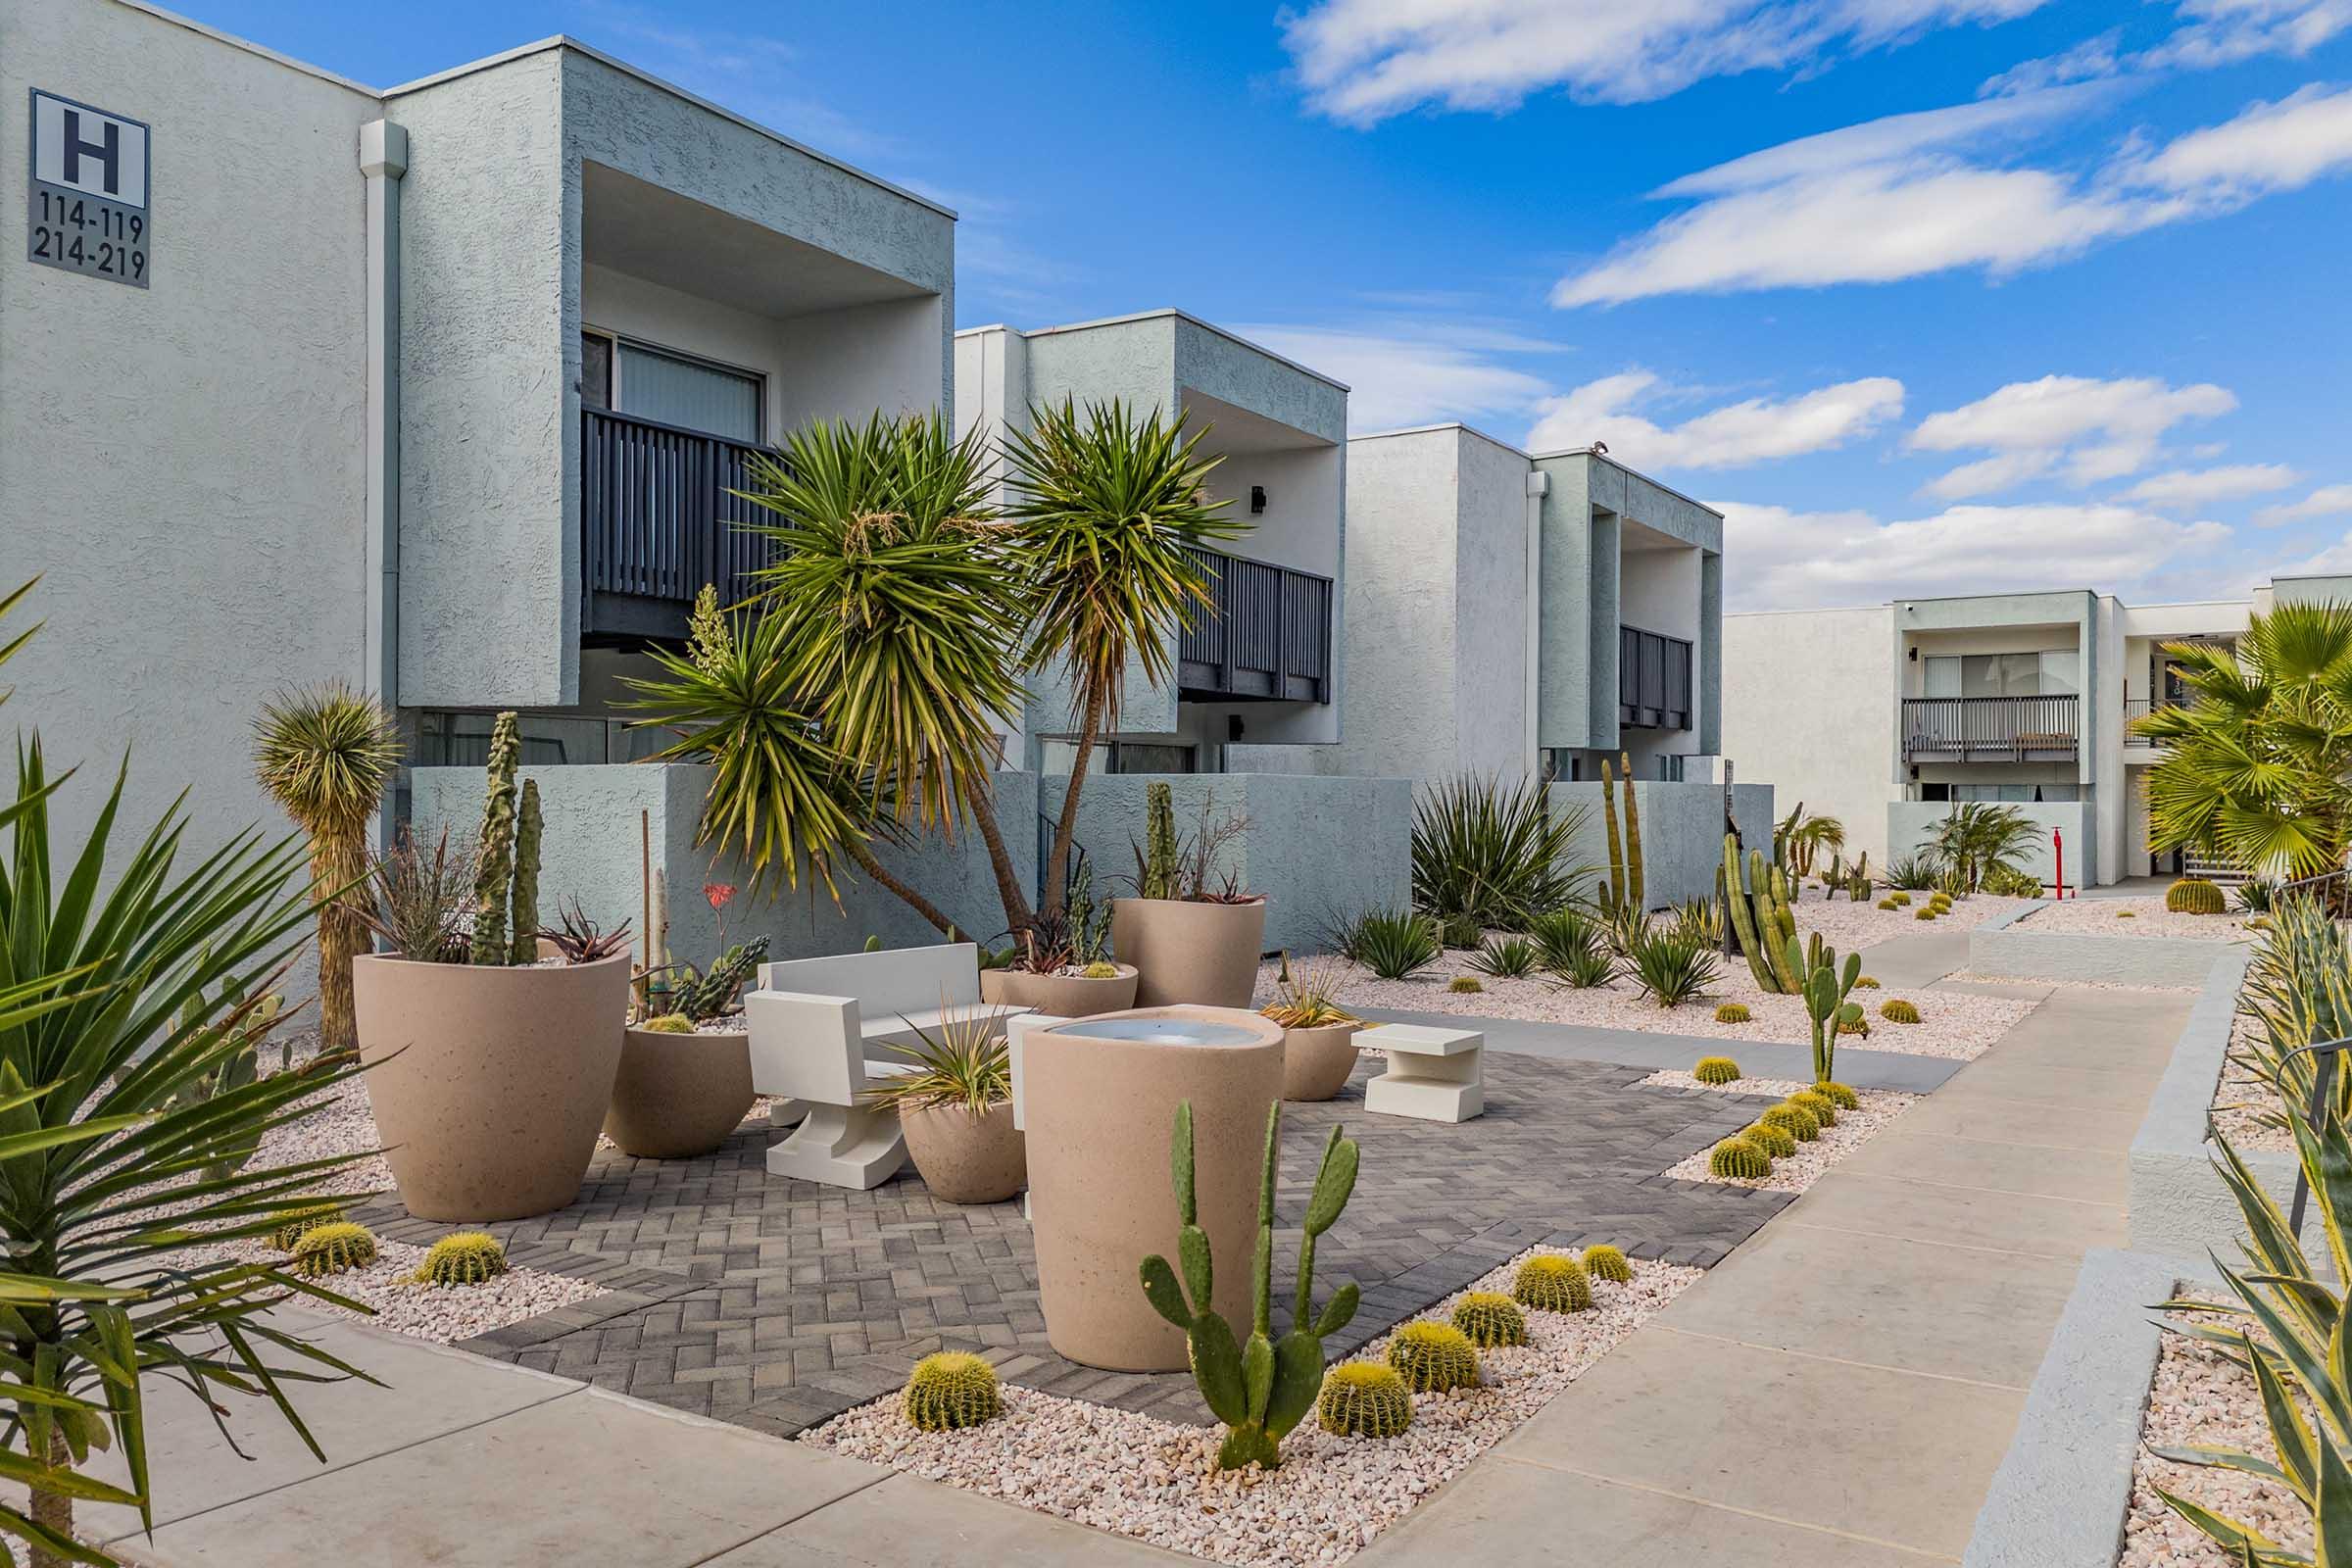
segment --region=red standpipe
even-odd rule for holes
[[[2065,896],[2064,867],[2062,833],[2054,827],[2052,834],[2056,872],[2054,891],[2054,899],[2063,900]]]

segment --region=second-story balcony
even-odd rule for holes
[[[1212,609],[1188,614],[1180,631],[1178,680],[1181,698],[1193,701],[1289,701],[1327,704],[1332,701],[1332,630],[1334,582],[1328,577],[1208,550],[1191,552],[1211,578]]]
[[[1622,727],[1680,730],[1691,728],[1692,642],[1629,626],[1619,627],[1619,722]]]
[[[581,409],[582,634],[587,641],[684,640],[693,602],[705,582],[716,585],[722,603],[734,603],[757,591],[751,576],[770,560],[770,541],[737,526],[758,519],[760,510],[732,493],[747,482],[746,462],[760,449],[717,436],[595,408]]]
[[[2045,696],[1904,699],[1901,713],[1904,761],[2008,762],[2070,761],[2078,757],[2080,699],[2075,693]]]

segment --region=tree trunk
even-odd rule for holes
[[[371,936],[364,922],[335,895],[349,890],[368,873],[365,840],[357,837],[344,841],[321,838],[315,840],[312,863],[317,909],[319,1009],[321,1050],[328,1053],[357,1049],[353,981],[353,957],[369,950]]]
[[[71,1536],[74,1526],[73,1499],[67,1495],[34,1490],[30,1494],[30,1516],[34,1522],[62,1535]],[[50,1430],[47,1462],[54,1469],[71,1463],[71,1454],[62,1429],[53,1424]],[[70,1568],[70,1560],[37,1544],[28,1544],[28,1558],[31,1568]]]
[[[945,935],[952,929],[953,922],[922,895],[881,864],[866,844],[854,840],[846,840],[848,853],[863,873],[878,885],[893,893]]]
[[[1006,921],[1006,929],[1016,934],[1026,928],[1032,917],[993,810],[993,796],[973,798],[966,803],[990,859]],[[868,878],[899,898],[944,935],[955,928],[953,921],[923,895],[881,863],[868,844],[852,840],[846,848],[851,858]],[[961,933],[975,938],[979,933]]]
[[[1041,909],[1048,914],[1058,914],[1063,908],[1068,859],[1076,826],[1082,786],[1104,708],[1104,694],[1098,688],[1090,688],[1085,703],[1080,733],[1076,741],[1071,769],[1041,888]]]

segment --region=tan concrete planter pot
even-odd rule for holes
[[[1322,1102],[1334,1098],[1347,1083],[1357,1061],[1358,1052],[1352,1037],[1363,1025],[1353,1022],[1344,1024],[1284,1030],[1285,1058],[1283,1100],[1298,1102]]]
[[[908,1152],[920,1176],[935,1197],[962,1205],[1004,1201],[1018,1194],[1027,1179],[1025,1135],[1014,1127],[1011,1102],[1006,1100],[978,1116],[959,1104],[901,1108],[901,1122]]]
[[[1137,1281],[1140,1262],[1153,1252],[1175,1259],[1179,1219],[1169,1172],[1170,1133],[1179,1102],[1194,1106],[1198,1215],[1213,1246],[1216,1308],[1233,1324],[1248,1322],[1256,1202],[1266,1118],[1283,1086],[1282,1030],[1254,1012],[1179,1005],[1032,1029],[1023,1036],[1023,1110],[1028,1139],[1030,1200],[1042,1306],[1052,1347],[1072,1361],[1116,1370],[1170,1371],[1188,1365],[1185,1337],[1150,1307]],[[1167,1043],[1118,1036],[1147,1034],[1161,1029],[1214,1026],[1208,1043]]]
[[[605,1134],[622,1152],[638,1157],[678,1159],[715,1151],[743,1122],[755,1101],[746,1031],[677,1034],[628,1027],[604,1127]]]
[[[1066,975],[1041,975],[1013,969],[985,970],[980,975],[982,1000],[991,1004],[1023,1006],[1054,1017],[1077,1017],[1126,1010],[1135,1006],[1140,973],[1134,964],[1120,963],[1116,978],[1099,979]]]
[[[1112,905],[1112,945],[1122,962],[1134,964],[1140,972],[1135,1004],[1144,1007],[1189,1005],[1245,1008],[1250,1004],[1262,950],[1266,906],[1262,898],[1243,905],[1170,900],[1118,899]]]
[[[623,953],[592,964],[512,968],[416,962],[390,956],[362,956],[354,961],[355,1009],[360,1049],[378,1131],[402,1202],[418,1217],[443,1221],[484,1221],[525,1217],[564,1206],[576,1198],[611,1100],[622,1048],[631,962]]]

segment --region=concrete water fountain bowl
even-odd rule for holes
[[[1130,1371],[1182,1370],[1187,1364],[1184,1336],[1150,1307],[1138,1282],[1138,1265],[1150,1253],[1175,1256],[1179,1219],[1169,1172],[1170,1132],[1176,1107],[1187,1101],[1193,1105],[1199,1216],[1217,1259],[1215,1304],[1231,1323],[1247,1321],[1258,1178],[1268,1109],[1283,1091],[1283,1029],[1250,1011],[1181,1005],[1081,1018],[1024,1032],[1023,1120],[1028,1142],[1030,1206],[1048,1337],[1055,1351],[1082,1364]]]

